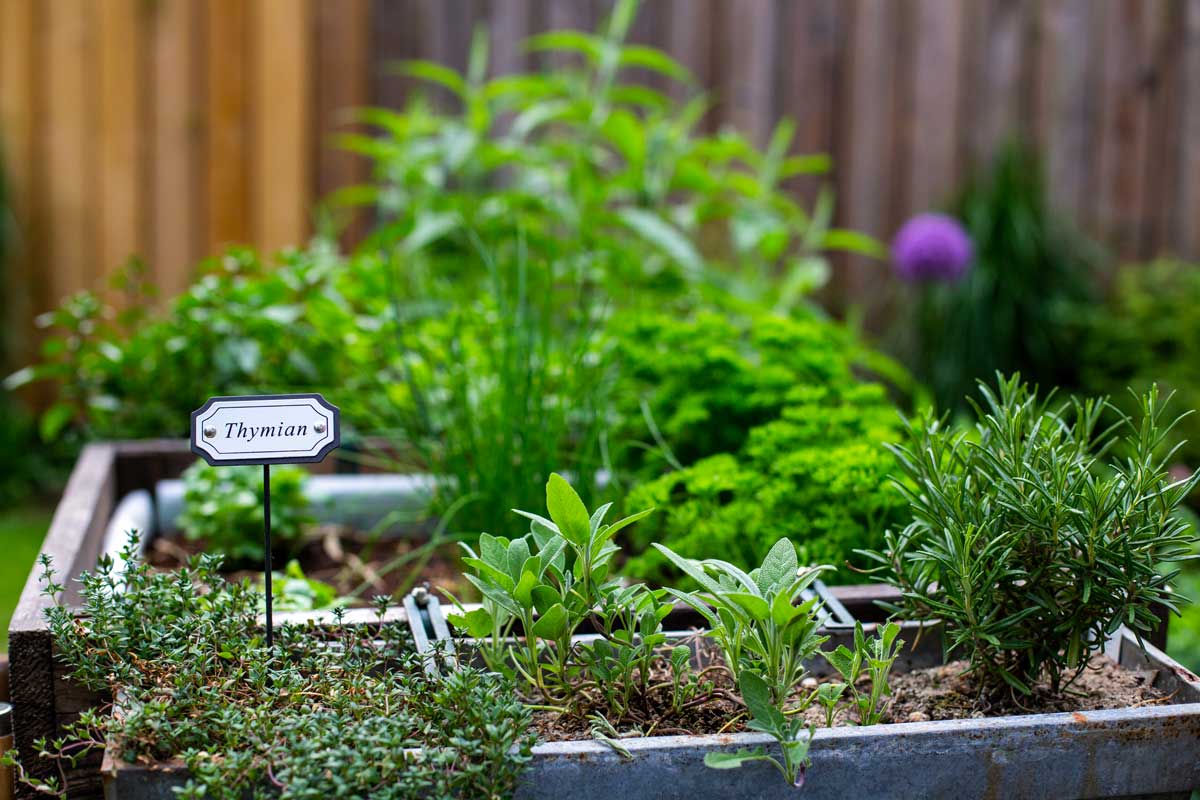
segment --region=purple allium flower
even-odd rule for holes
[[[964,276],[972,257],[972,243],[966,231],[956,219],[943,214],[925,213],[913,217],[904,224],[894,238],[891,249],[891,254],[897,274],[905,280],[914,282],[953,281]]]

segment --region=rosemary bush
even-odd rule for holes
[[[47,614],[59,654],[82,687],[118,698],[116,714],[106,707],[88,710],[59,740],[38,743],[40,752],[64,766],[78,763],[89,751],[110,744],[124,761],[182,758],[192,775],[182,798],[311,798],[344,797],[401,798],[452,797],[492,798],[510,795],[530,749],[529,714],[502,679],[467,667],[439,681],[428,678],[402,627],[388,624],[343,625],[339,612],[333,627],[280,625],[274,653],[267,652],[257,626],[258,592],[247,582],[229,585],[218,574],[219,559],[205,554],[177,573],[151,573],[146,566],[129,566],[118,576],[107,559],[82,579],[83,614],[56,603]],[[65,770],[56,778],[24,776],[39,792],[67,797]],[[57,598],[62,591],[44,557],[46,592]]]
[[[1127,418],[1105,430],[1098,425],[1108,406],[1106,400],[1043,401],[1018,378],[997,376],[997,392],[981,384],[983,402],[974,432],[957,431],[930,413],[910,424],[906,443],[893,448],[904,473],[898,484],[911,504],[914,521],[899,533],[888,532],[883,552],[865,552],[885,579],[903,591],[903,599],[892,609],[910,619],[943,621],[947,654],[965,658],[990,693],[1007,688],[1015,697],[1030,694],[1039,680],[1046,679],[1052,692],[1061,692],[1087,667],[1091,656],[1122,623],[1141,636],[1158,625],[1154,603],[1176,612],[1182,599],[1169,588],[1178,571],[1159,568],[1190,557],[1195,536],[1175,510],[1199,479],[1197,474],[1176,481],[1167,473],[1172,454],[1160,448],[1173,426],[1163,420],[1163,401],[1154,387],[1140,399],[1140,421]],[[1110,452],[1118,456],[1110,467],[1101,459]]]

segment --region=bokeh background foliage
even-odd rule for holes
[[[24,499],[47,487],[83,440],[179,434],[197,400],[214,393],[315,389],[338,395],[356,448],[367,433],[386,437],[393,468],[438,471],[455,479],[433,509],[460,530],[511,533],[508,507],[536,507],[548,471],[569,470],[588,503],[628,494],[663,508],[633,546],[635,568],[653,576],[664,566],[636,553],[657,536],[678,549],[721,540],[751,564],[778,534],[801,539],[807,557],[838,562],[904,517],[887,479],[898,416],[930,401],[955,414],[977,378],[1015,369],[1046,387],[1112,394],[1122,409],[1127,385],[1167,384],[1188,409],[1199,391],[1187,365],[1197,335],[1188,312],[1200,242],[1200,108],[1194,50],[1183,37],[1200,12],[1181,0],[1141,3],[930,2],[666,0],[635,6],[610,2],[286,0],[63,3],[0,1],[0,127],[9,171],[3,216],[8,365],[28,412],[7,395],[0,495]],[[958,218],[974,243],[971,267],[959,282],[906,284],[889,276],[882,245],[912,213],[934,209]],[[37,511],[13,517],[28,541],[37,538]],[[1199,461],[1194,447],[1179,451],[1180,470]]]

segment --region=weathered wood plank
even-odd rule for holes
[[[66,586],[65,598],[69,603],[78,601],[78,589],[72,580],[83,570],[93,566],[115,498],[115,479],[114,468],[117,449],[112,444],[93,444],[84,448],[68,481],[62,500],[55,512],[41,550],[53,560],[57,580]],[[57,694],[65,687],[56,680],[50,635],[42,615],[51,602],[41,594],[40,572],[36,568],[30,575],[9,625],[10,688],[13,699],[16,747],[26,754],[36,753],[34,742],[39,738],[55,736],[57,731]],[[30,758],[25,766],[35,775],[49,775],[54,766],[39,759]]]
[[[199,73],[198,20],[200,7],[186,0],[163,0],[148,7],[149,94],[151,141],[149,161],[149,256],[151,273],[163,298],[173,297],[185,289],[191,276],[193,263],[202,255],[199,170],[202,142],[197,124],[201,106],[198,100]]]
[[[1200,46],[1200,0],[1187,0],[1185,15],[1186,36],[1185,43],[1185,75],[1183,91],[1180,101],[1183,107],[1182,138],[1188,145],[1181,157],[1182,163],[1177,167],[1182,173],[1177,199],[1180,218],[1174,239],[1175,253],[1193,258],[1200,258],[1200,145]]]
[[[214,253],[228,244],[246,242],[250,233],[248,188],[249,160],[247,73],[248,6],[238,0],[211,0],[205,7],[205,34],[203,48],[205,64],[205,159],[203,168],[206,176],[205,233],[206,250]]]
[[[142,29],[142,1],[138,0],[107,0],[97,5],[99,84],[100,98],[97,132],[99,140],[98,180],[96,201],[98,210],[97,243],[99,257],[94,262],[95,277],[108,277],[132,257],[145,255],[143,244],[145,196],[143,181],[143,134],[145,129],[143,114],[143,67],[141,57],[145,36]]]
[[[311,129],[311,2],[307,0],[255,0],[250,8],[250,24],[252,137],[249,156],[251,234],[256,245],[268,252],[303,244],[309,233],[309,215],[314,200],[310,135]]]
[[[943,203],[956,187],[959,176],[957,137],[964,127],[959,112],[961,65],[965,46],[966,8],[959,0],[919,0],[911,10],[915,45],[911,52],[910,88],[911,92],[909,127],[911,131],[908,154],[904,161],[913,167],[908,171],[904,207],[908,212],[921,211]]]
[[[9,191],[10,211],[15,228],[7,259],[5,296],[8,306],[5,310],[8,326],[6,339],[7,351],[0,354],[11,366],[26,363],[35,353],[37,339],[32,330],[32,317],[46,306],[44,272],[38,268],[36,242],[38,183],[36,176],[40,154],[35,122],[43,92],[37,89],[42,83],[35,71],[40,37],[36,37],[36,0],[8,0],[0,4],[0,148]]]
[[[41,66],[46,72],[45,118],[39,133],[46,141],[46,162],[44,172],[47,215],[41,222],[48,232],[46,239],[46,266],[51,288],[49,301],[55,305],[65,296],[88,286],[92,277],[89,265],[95,260],[96,228],[95,177],[93,153],[94,103],[98,87],[92,82],[95,77],[94,4],[78,0],[64,0],[43,6],[39,17],[45,25],[46,57]]]

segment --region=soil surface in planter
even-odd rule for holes
[[[1064,694],[1054,695],[1046,683],[1036,685],[1032,697],[982,698],[975,677],[963,674],[967,663],[962,661],[890,676],[891,695],[885,699],[883,724],[1065,712],[1081,712],[1171,703],[1171,696],[1153,686],[1155,672],[1124,669],[1101,653],[1092,658],[1091,667],[1079,676]],[[744,732],[747,719],[719,650],[710,640],[700,638],[696,643],[696,665],[714,685],[707,699],[699,695],[681,709],[671,707],[671,669],[664,658],[657,661],[650,681],[651,691],[644,701],[635,691],[628,713],[620,720],[609,719],[619,738],[636,736],[693,735]],[[542,741],[591,739],[598,733],[612,737],[611,729],[596,726],[588,716],[607,716],[608,707],[596,689],[584,688],[580,714],[563,714],[541,710],[534,715],[534,725]],[[855,724],[857,716],[845,699],[840,705],[836,726]],[[806,721],[819,728],[824,726],[824,711],[814,703],[804,714]],[[860,686],[869,691],[869,682],[864,681]],[[799,692],[789,707],[799,699]]]
[[[422,554],[414,552],[425,542],[406,538],[374,539],[366,534],[335,525],[323,525],[303,541],[292,554],[275,553],[275,570],[282,571],[289,558],[296,558],[306,577],[331,584],[340,597],[359,590],[351,605],[368,606],[376,595],[394,595],[399,591],[425,582],[434,588],[446,589],[465,602],[474,601],[476,592],[464,578],[456,555],[458,546],[452,542],[432,550],[424,564]],[[151,541],[145,556],[148,563],[156,569],[173,570],[183,567],[189,557],[209,551],[203,541],[191,541],[182,536],[158,536]],[[222,570],[228,578],[235,581],[247,577],[256,580],[261,578],[261,568]],[[388,570],[389,563],[406,556],[408,560],[401,566]]]

